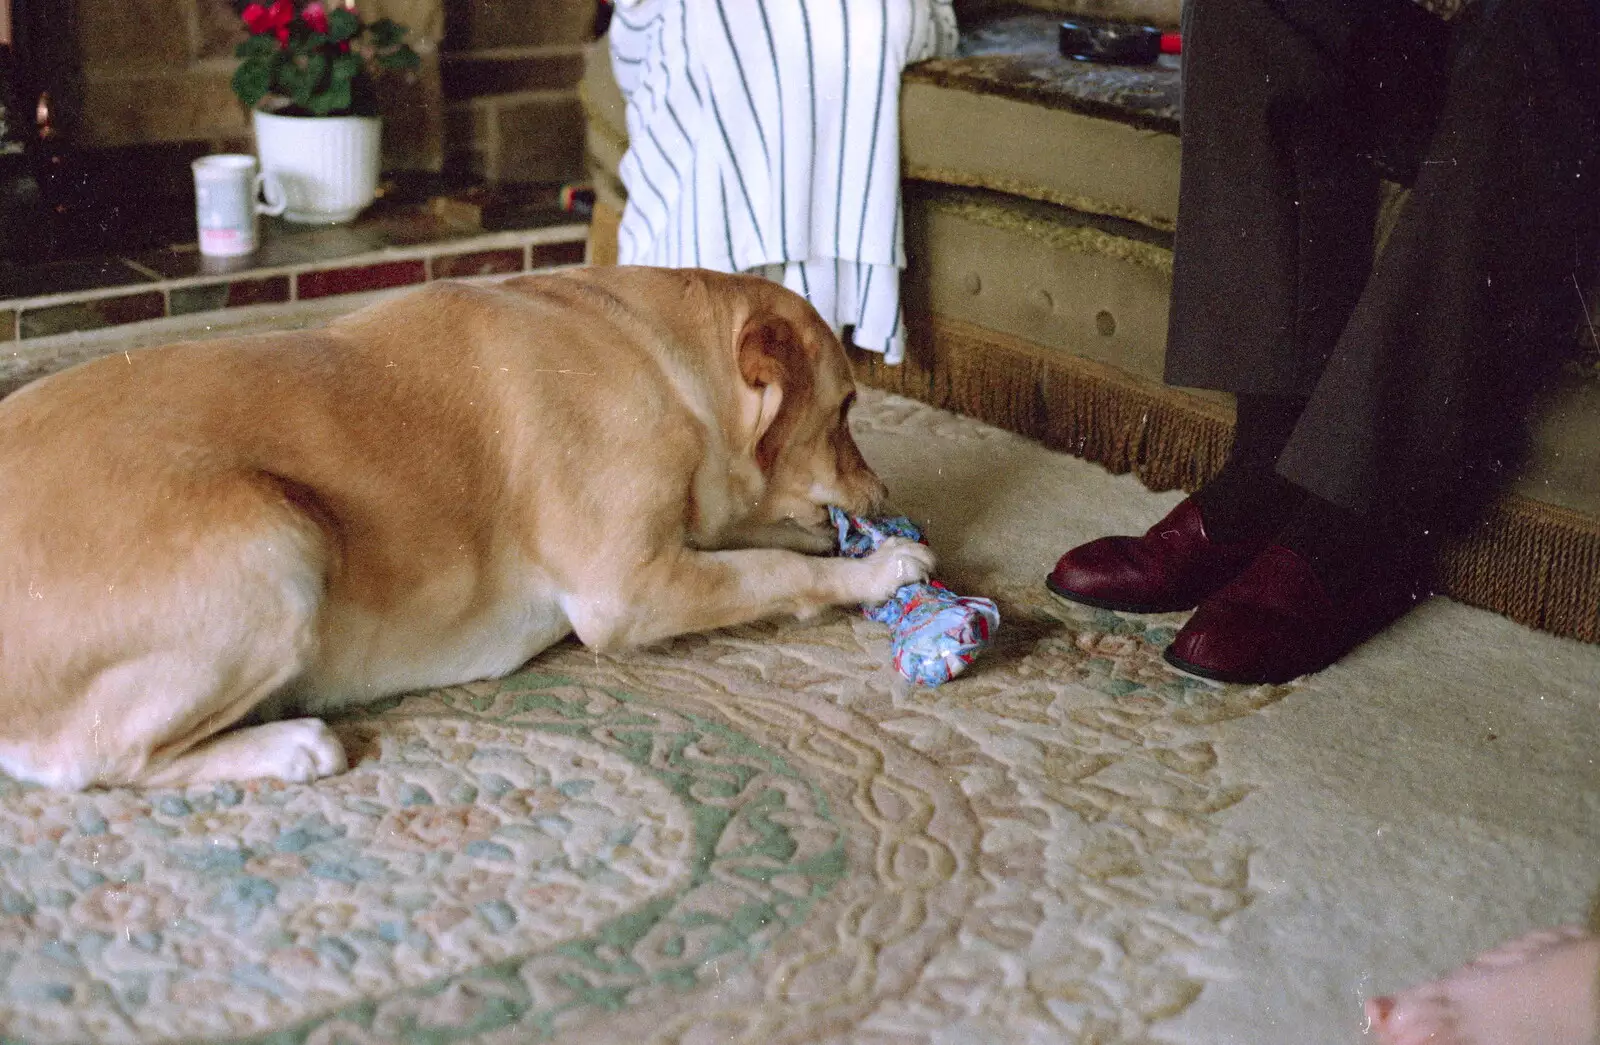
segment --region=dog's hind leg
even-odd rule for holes
[[[324,595],[320,533],[298,527],[240,545],[244,569],[229,590],[234,594],[234,626],[211,640],[214,659],[189,661],[167,677],[191,675],[193,699],[187,718],[170,722],[161,741],[127,783],[163,787],[267,777],[298,784],[343,771],[348,763],[341,742],[320,718],[296,718],[237,728],[234,724],[300,677],[316,653],[316,620]]]
[[[322,721],[303,719],[234,728],[264,701],[294,684],[316,657],[319,616],[326,593],[327,542],[319,527],[281,502],[244,490],[231,524],[183,538],[183,557],[115,576],[115,585],[93,590],[76,575],[43,590],[43,613],[35,613],[27,641],[13,642],[12,651],[33,658],[11,677],[37,679],[25,706],[31,713],[31,729],[19,714],[0,726],[0,767],[23,779],[69,790],[91,786],[170,786],[268,776],[299,782],[340,771],[346,763],[343,747]]]
[[[71,790],[91,786],[174,786],[264,777],[302,782],[344,770],[347,761],[341,743],[321,720],[304,718],[233,728],[235,723],[302,673],[309,631],[280,618],[268,634],[217,635],[234,649],[191,649],[151,651],[115,660],[92,674],[78,710],[52,740],[24,747],[0,743],[0,766],[22,779]]]
[[[225,731],[170,760],[149,768],[136,781],[143,786],[165,787],[272,776],[290,783],[302,783],[344,771],[348,764],[342,743],[320,718],[298,718]]]

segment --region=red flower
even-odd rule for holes
[[[303,19],[313,32],[326,34],[329,27],[328,17],[323,4],[315,0],[303,8],[301,15]]]
[[[269,9],[260,3],[251,3],[241,12],[241,17],[253,34],[275,33],[281,40],[287,38],[287,28],[294,16],[293,0],[275,0]]]

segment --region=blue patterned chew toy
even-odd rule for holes
[[[865,617],[890,625],[892,659],[897,670],[910,681],[933,688],[960,674],[991,642],[1000,620],[995,602],[983,598],[959,596],[935,580],[901,586],[887,602],[875,607],[862,606]],[[921,532],[905,517],[866,519],[829,507],[840,553],[852,558],[863,558],[892,536],[922,542]]]

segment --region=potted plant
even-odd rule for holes
[[[274,0],[269,4],[249,2],[238,11],[249,34],[235,50],[241,62],[231,82],[238,98],[251,110],[262,171],[276,175],[287,197],[286,220],[310,223],[349,222],[374,199],[377,182],[381,123],[378,113],[378,89],[384,76],[401,75],[420,64],[416,52],[403,41],[408,30],[387,18],[367,24],[354,9],[351,0]]]

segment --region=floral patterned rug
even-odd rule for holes
[[[564,643],[512,677],[405,697],[334,723],[353,755],[351,772],[307,787],[258,782],[183,790],[62,795],[0,781],[0,1038],[7,1042],[514,1043],[911,1043],[1223,1041],[1176,1032],[1213,997],[1227,999],[1234,926],[1263,896],[1250,871],[1260,843],[1234,827],[1254,784],[1219,754],[1229,730],[1266,718],[1301,687],[1219,687],[1168,672],[1158,655],[1182,617],[1132,617],[1054,606],[1037,583],[1060,547],[1103,531],[1137,532],[1175,501],[998,431],[903,400],[864,391],[856,422],[864,448],[944,558],[940,573],[955,589],[997,597],[1004,615],[999,644],[965,676],[937,690],[911,689],[887,667],[887,629],[844,610],[808,623],[770,621],[610,658]]]

